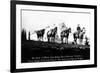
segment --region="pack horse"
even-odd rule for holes
[[[69,32],[70,34],[71,32],[71,28],[69,28],[67,29],[62,31],[61,34],[61,42],[64,43],[64,37],[65,39],[65,43],[69,44],[68,43]]]
[[[55,28],[50,30],[47,32],[47,36],[48,42],[55,42],[55,38],[57,33],[57,27],[55,27]]]

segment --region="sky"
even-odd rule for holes
[[[90,13],[78,12],[79,13],[75,12],[61,12],[47,11],[43,11],[39,10],[41,11],[29,10],[22,10],[22,29],[25,29],[28,33],[30,30],[31,35],[31,39],[33,40],[37,40],[36,32],[35,34],[34,31],[42,29],[48,27],[46,26],[50,26],[50,28],[47,28],[45,33],[44,36],[45,40],[46,38],[46,32],[50,30],[52,28],[54,28],[54,23],[59,29],[58,30],[58,34],[60,37],[60,28],[59,28],[61,24],[64,23],[65,23],[66,27],[71,27],[72,32],[73,34],[76,30],[77,25],[78,25],[79,23],[81,28],[85,27],[86,31],[86,35],[89,37],[90,32],[89,29],[90,31],[89,25],[90,27]]]

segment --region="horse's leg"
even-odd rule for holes
[[[50,42],[50,37],[48,37],[48,42]]]
[[[42,41],[42,37],[40,37],[40,41]]]
[[[75,41],[76,41],[76,45],[77,43],[77,37]]]
[[[66,38],[67,43],[68,45],[68,38]]]
[[[39,37],[37,35],[37,41],[39,41]]]
[[[84,39],[80,39],[80,44],[82,44],[83,40]]]
[[[51,36],[50,41],[53,42],[53,38]]]
[[[42,41],[42,37],[40,37],[40,41]]]
[[[74,40],[74,44],[76,44],[75,39],[75,37],[73,35]]]
[[[54,36],[54,38],[54,44],[56,41]]]
[[[52,41],[55,42],[54,36],[53,38],[52,36]]]
[[[54,38],[52,36],[52,42],[54,42]]]
[[[52,37],[50,37],[50,42],[52,42]]]
[[[49,42],[49,38],[47,36],[47,42]]]
[[[48,42],[50,42],[50,37],[46,37],[48,38]]]
[[[67,38],[65,38],[65,43],[67,43]]]
[[[51,37],[49,37],[49,42],[51,42]]]
[[[75,44],[77,44],[77,39],[75,37],[74,40]]]
[[[38,37],[38,41],[40,41],[40,37]]]
[[[76,44],[76,40],[75,33],[73,36],[74,40],[74,44]]]
[[[74,37],[74,44],[76,44],[75,39]]]
[[[53,41],[55,44],[55,37],[53,37]]]
[[[63,43],[63,37],[61,37],[61,43]]]
[[[43,42],[43,37],[41,37],[41,38]]]
[[[53,37],[53,41],[55,44],[55,37]]]
[[[48,41],[51,42],[51,38],[49,36]]]
[[[39,41],[39,36],[37,34],[37,41]]]

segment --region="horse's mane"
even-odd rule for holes
[[[67,28],[61,32],[69,32],[70,29],[71,31],[71,28]]]

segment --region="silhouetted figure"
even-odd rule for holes
[[[26,30],[24,29],[22,29],[22,32],[21,37],[22,41],[28,40],[26,38]]]
[[[47,33],[48,42],[55,42],[55,37],[57,33],[57,27],[53,28],[55,29],[52,29],[49,31]]]
[[[61,40],[62,44],[63,42],[64,37],[66,40],[65,44],[67,42],[68,43],[69,32],[70,34],[71,32],[71,28],[69,28],[67,29],[62,31],[61,34]]]

